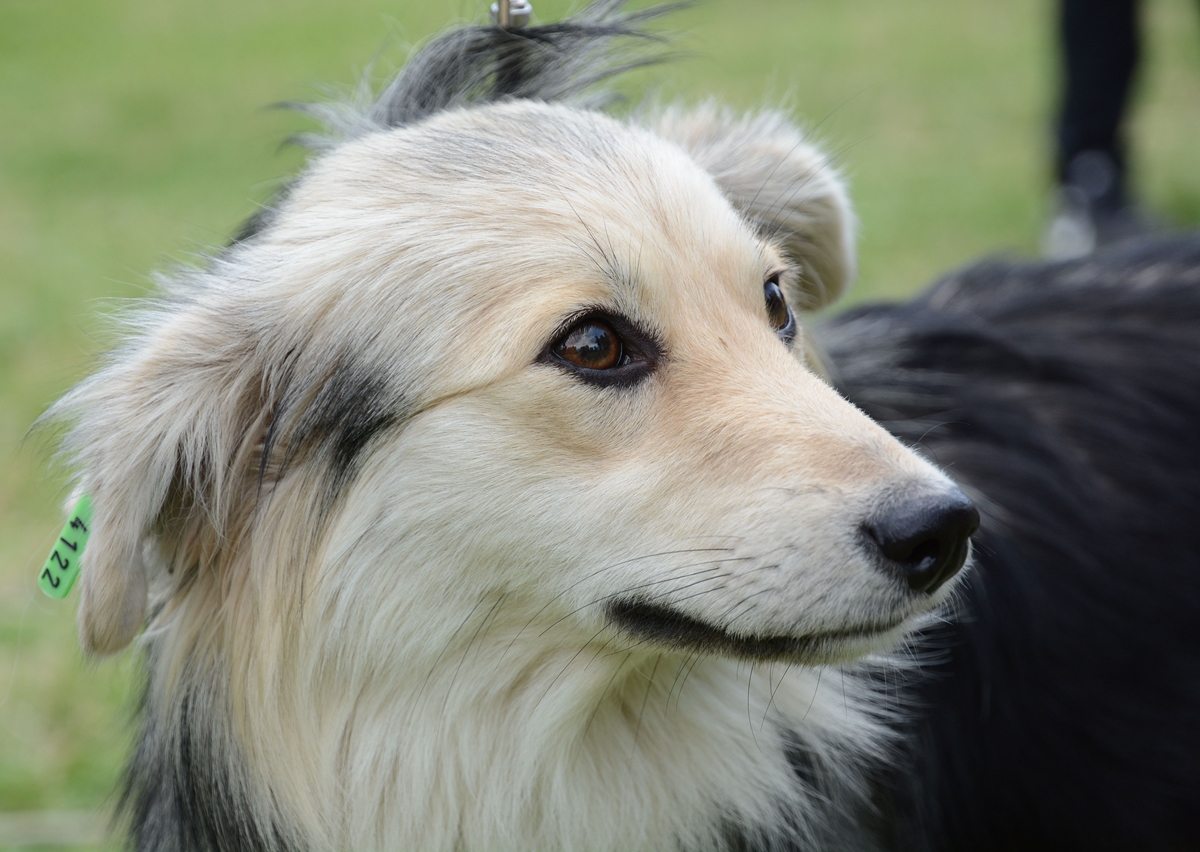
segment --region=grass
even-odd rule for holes
[[[36,592],[33,578],[61,522],[62,475],[47,471],[44,448],[22,437],[45,405],[89,370],[108,342],[99,314],[150,289],[149,271],[179,262],[222,240],[303,156],[278,142],[308,125],[300,116],[261,108],[282,100],[320,98],[326,81],[348,88],[376,56],[397,57],[400,46],[479,12],[483,2],[261,0],[257,2],[156,0],[8,0],[0,5],[0,279],[0,811],[104,810],[131,735],[126,721],[137,674],[134,660],[86,664],[73,640],[73,602],[53,603]],[[786,102],[821,138],[848,177],[861,219],[861,271],[851,299],[904,296],[954,265],[997,250],[1033,254],[1047,210],[1049,118],[1055,94],[1051,4],[1032,0],[845,0],[712,0],[675,16],[673,25],[691,56],[684,64],[641,73],[630,85],[695,100],[710,96],[742,108]],[[1162,0],[1148,5],[1147,56],[1134,118],[1135,173],[1139,190],[1153,212],[1180,225],[1200,224],[1200,23],[1193,0]],[[563,0],[537,0],[542,20],[562,14]]]

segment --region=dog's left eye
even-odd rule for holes
[[[778,281],[778,276],[771,276],[764,285],[764,297],[770,323],[784,343],[790,345],[794,340],[796,333],[796,323],[794,315],[790,307],[787,303]]]

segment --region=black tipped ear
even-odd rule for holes
[[[739,117],[710,104],[688,111],[672,107],[647,122],[652,130],[683,147],[715,180],[733,205],[765,235],[777,240],[802,270],[795,292],[789,294],[794,304],[805,310],[815,310],[834,302],[844,291],[855,273],[854,218],[844,189],[828,158],[807,142],[799,129],[779,113],[771,112]]]

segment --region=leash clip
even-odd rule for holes
[[[527,27],[531,21],[533,9],[529,0],[498,0],[490,5],[490,16],[492,24],[506,30]]]

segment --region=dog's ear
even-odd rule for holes
[[[796,292],[789,294],[800,309],[814,310],[834,302],[844,291],[855,272],[854,218],[844,189],[828,158],[806,141],[802,132],[779,112],[767,112],[739,117],[710,104],[688,111],[673,106],[653,117],[646,124],[660,135],[682,146],[715,180],[732,204],[764,234],[778,240],[801,271]]]
[[[90,654],[113,654],[129,644],[144,624],[149,591],[158,576],[175,567],[161,547],[164,528],[195,538],[198,528],[209,541],[226,535],[229,510],[237,500],[231,490],[244,487],[247,455],[261,445],[262,373],[254,369],[253,343],[232,338],[227,327],[194,304],[170,306],[158,314],[140,317],[141,327],[127,346],[113,355],[107,367],[74,388],[47,413],[46,418],[71,423],[63,442],[64,453],[78,469],[78,490],[91,496],[93,507],[92,529],[86,552],[82,553],[78,621],[81,643]]]

